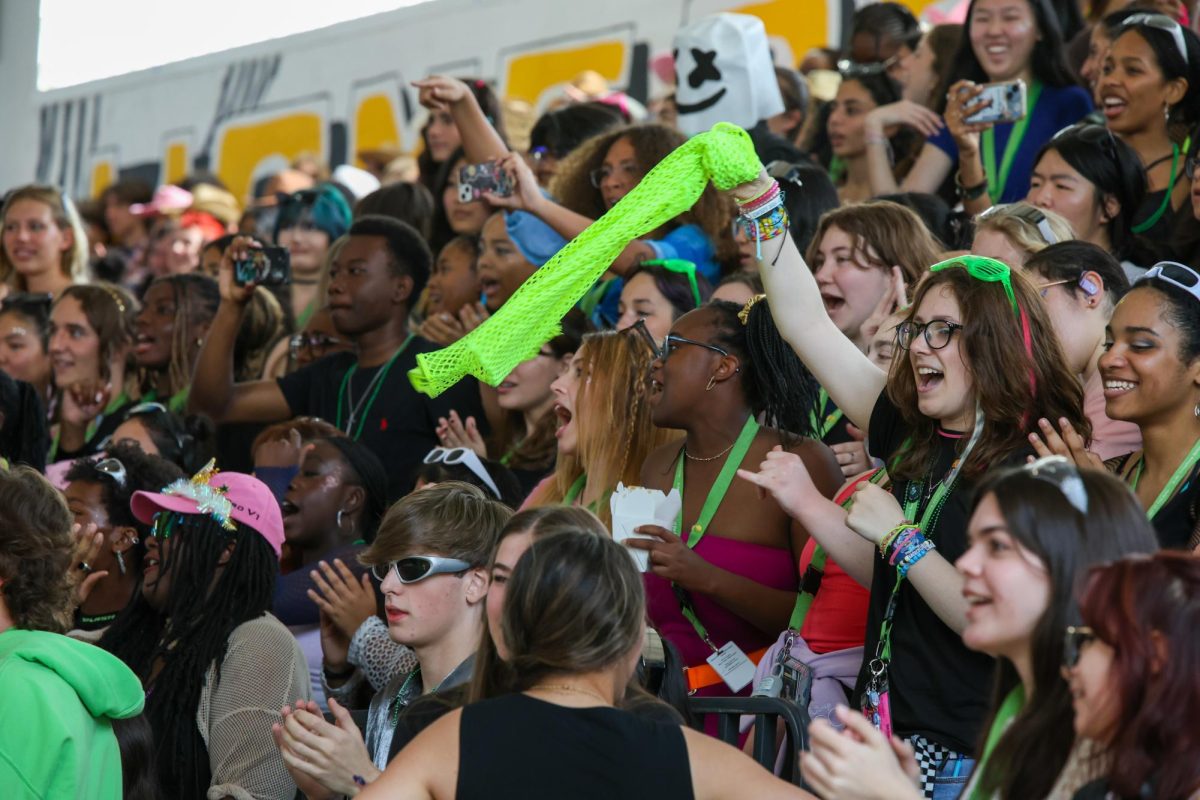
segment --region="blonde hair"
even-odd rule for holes
[[[603,487],[606,496],[621,482],[631,486],[639,484],[641,465],[652,451],[679,436],[678,431],[657,428],[653,423],[648,402],[650,365],[654,357],[647,343],[638,335],[625,332],[605,331],[586,335],[579,350],[581,376],[574,417],[578,432],[578,451],[572,455],[559,454],[553,478],[530,499],[529,506],[560,505],[575,480],[586,473],[589,484]],[[611,513],[606,501],[594,512],[607,526],[611,524]]]
[[[67,196],[52,186],[31,184],[16,189],[9,194],[0,210],[0,225],[5,220],[10,209],[16,202],[24,200],[38,202],[49,207],[55,223],[61,230],[72,232],[73,245],[61,254],[60,266],[63,275],[70,278],[73,283],[86,283],[88,279],[88,238],[78,211]],[[8,284],[15,292],[28,291],[25,281],[10,260],[4,247],[0,245],[0,283]]]
[[[975,221],[975,234],[985,230],[992,230],[1002,234],[1012,243],[1015,248],[1024,252],[1027,258],[1053,244],[1074,240],[1076,235],[1068,221],[1053,211],[1039,208],[1025,201],[994,206],[978,215]]]

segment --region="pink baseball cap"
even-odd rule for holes
[[[135,517],[145,524],[151,524],[156,513],[163,510],[185,514],[207,514],[220,522],[227,528],[231,528],[233,521],[239,522],[256,531],[270,544],[276,555],[280,556],[284,535],[282,516],[278,501],[266,485],[253,476],[235,472],[218,472],[211,463],[189,480],[179,479],[158,493],[143,491],[135,492],[131,500],[131,510]]]

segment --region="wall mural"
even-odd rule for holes
[[[355,160],[355,152],[386,146],[414,153],[425,116],[408,81],[436,72],[482,77],[494,83],[503,97],[521,99],[540,109],[582,70],[592,69],[642,103],[667,91],[649,67],[650,55],[669,51],[676,28],[704,15],[726,10],[754,14],[764,21],[777,63],[795,63],[807,50],[840,38],[840,21],[853,11],[853,0],[769,0],[751,3],[716,0],[609,0],[605,3],[570,4],[570,15],[557,0],[525,0],[496,4],[471,0],[440,0],[315,31],[50,93],[40,109],[36,178],[80,197],[94,196],[117,178],[136,177],[152,185],[178,180],[193,170],[212,170],[240,200],[249,197],[256,182],[304,154],[316,154],[334,166]],[[523,19],[538,19],[539,36],[532,40]],[[410,35],[413,28],[440,32],[426,41]],[[905,0],[918,12],[929,0]]]

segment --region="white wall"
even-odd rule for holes
[[[743,10],[763,17],[780,60],[793,62],[809,48],[837,38],[843,0],[439,0],[321,29],[61,90],[36,94],[37,3],[30,0],[0,0],[0,188],[36,179],[60,185],[77,197],[90,195],[121,174],[137,174],[153,183],[172,181],[205,164],[243,197],[256,179],[275,170],[300,152],[316,152],[335,164],[352,159],[358,147],[390,142],[410,151],[416,144],[423,115],[407,82],[433,72],[482,76],[497,83],[502,93],[537,102],[586,66],[595,66],[618,86],[659,88],[646,69],[646,57],[668,50],[674,30],[684,21],[721,10]]]

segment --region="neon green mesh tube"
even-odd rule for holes
[[[720,122],[710,130],[692,137],[652,169],[633,190],[534,273],[500,309],[481,326],[447,348],[417,356],[418,366],[408,374],[414,388],[434,398],[469,374],[494,386],[500,383],[516,365],[535,356],[543,344],[560,333],[560,320],[582,297],[631,241],[652,231],[692,207],[710,180],[722,191],[755,179],[762,167],[747,133],[737,126]]]

